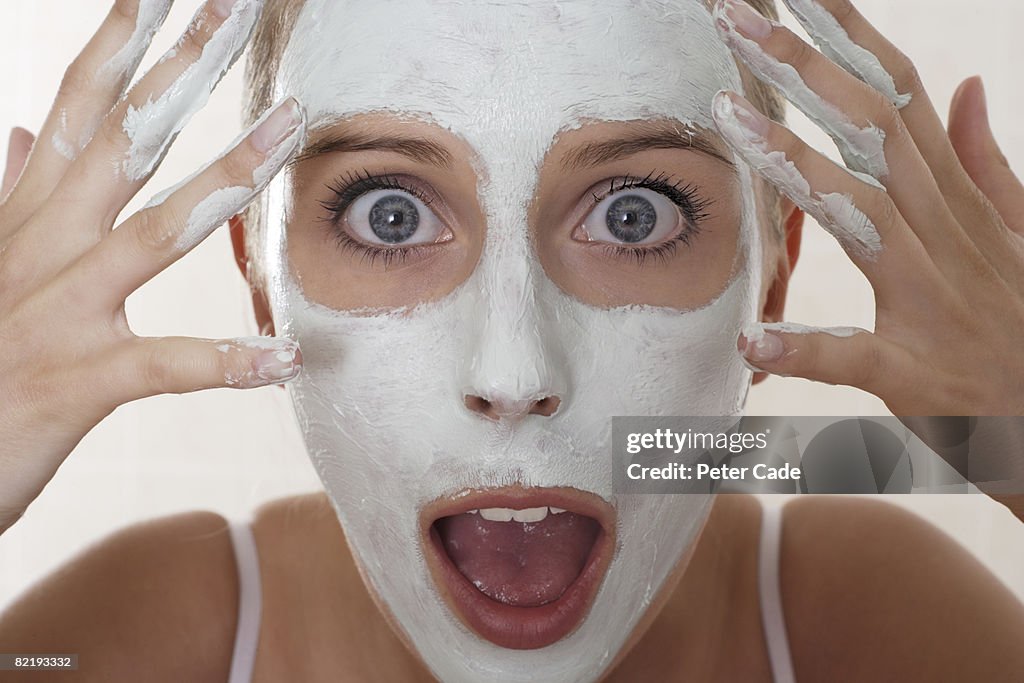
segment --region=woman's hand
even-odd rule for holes
[[[244,208],[294,154],[305,136],[301,108],[291,98],[277,107],[219,159],[113,229],[116,217],[154,172],[172,141],[244,48],[262,5],[259,0],[212,0],[205,4],[178,45],[124,96],[123,91],[169,8],[170,0],[118,0],[102,26],[69,69],[38,141],[19,129],[12,136],[0,207],[0,442],[0,533],[17,520],[84,435],[119,405],[146,396],[222,387],[249,388],[287,381],[299,374],[301,359],[296,344],[288,339],[210,340],[183,338],[140,338],[131,333],[124,309],[125,297],[187,253],[227,219]]]
[[[740,0],[723,0],[714,13],[724,40],[761,80],[774,86],[834,138],[848,165],[845,169],[811,148],[784,127],[771,122],[736,93],[719,93],[713,112],[721,133],[743,159],[834,235],[872,285],[876,300],[875,333],[849,328],[826,330],[785,323],[761,324],[745,331],[738,346],[752,366],[770,373],[858,387],[879,396],[895,415],[1024,415],[1024,215],[1024,189],[1001,154],[988,125],[983,89],[978,78],[964,82],[953,101],[949,132],[945,130],[910,61],[872,27],[847,0],[786,0],[787,4],[830,59],[781,26],[764,20]]]

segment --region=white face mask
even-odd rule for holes
[[[573,0],[532,2],[307,0],[284,57],[276,89],[297,96],[308,109],[311,131],[353,114],[385,110],[430,121],[463,138],[475,152],[480,176],[479,197],[487,218],[485,248],[473,274],[444,299],[397,313],[337,312],[307,301],[286,265],[287,180],[280,178],[268,193],[265,251],[273,312],[278,331],[300,340],[305,370],[291,390],[308,449],[368,581],[432,672],[442,681],[593,681],[606,670],[705,522],[711,499],[697,495],[614,496],[612,492],[611,417],[618,415],[734,415],[740,413],[751,378],[734,349],[738,333],[757,313],[761,255],[750,174],[739,168],[744,205],[738,263],[745,263],[716,301],[690,312],[641,306],[604,310],[583,304],[560,290],[544,273],[532,244],[526,218],[542,161],[558,133],[590,120],[672,118],[713,131],[709,105],[719,88],[743,91],[735,63],[718,36],[702,1]],[[590,611],[577,630],[543,649],[517,650],[497,646],[466,627],[446,605],[425,563],[418,516],[425,503],[458,491],[518,484],[528,487],[572,487],[597,494],[616,509],[617,548]],[[556,414],[494,423],[467,409],[465,395],[522,402],[556,395],[562,400]]]

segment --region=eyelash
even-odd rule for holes
[[[600,245],[608,257],[630,260],[641,266],[651,257],[665,264],[678,250],[680,244],[689,246],[691,239],[700,233],[700,224],[710,216],[707,210],[712,202],[701,197],[694,186],[680,181],[673,182],[670,174],[652,172],[643,178],[626,176],[610,179],[607,191],[602,195],[593,192],[595,206],[612,194],[630,189],[645,188],[662,194],[678,207],[689,226],[670,240],[654,246],[627,246],[604,243]],[[372,265],[379,260],[386,268],[397,262],[402,263],[431,245],[419,245],[408,247],[383,247],[363,243],[352,238],[340,225],[352,203],[366,193],[382,189],[392,189],[406,192],[417,198],[429,207],[432,200],[417,188],[404,184],[397,178],[388,174],[374,175],[365,169],[360,172],[351,172],[327,185],[333,196],[330,200],[319,202],[329,215],[326,220],[332,225],[334,236],[340,248],[360,257],[362,262]]]
[[[363,195],[373,191],[384,189],[400,190],[414,196],[429,207],[432,200],[417,188],[402,183],[400,179],[387,174],[375,175],[364,169],[360,172],[350,172],[327,185],[332,195],[330,200],[319,202],[328,213],[326,221],[331,224],[334,237],[339,246],[343,250],[359,256],[362,263],[372,265],[379,261],[387,268],[397,262],[402,264],[409,258],[418,254],[432,245],[417,245],[406,247],[383,247],[364,243],[353,238],[345,231],[341,225],[346,213],[352,204]]]
[[[690,240],[701,232],[701,223],[710,217],[708,210],[712,202],[700,196],[693,184],[685,184],[680,180],[674,181],[671,175],[653,171],[645,177],[625,176],[611,179],[608,188],[603,194],[592,193],[595,206],[611,195],[624,190],[639,188],[649,189],[663,195],[677,206],[688,224],[680,233],[667,242],[650,246],[628,246],[603,243],[599,245],[607,256],[620,259],[625,258],[633,261],[640,267],[649,259],[653,258],[664,264],[678,251],[680,245],[690,246]]]

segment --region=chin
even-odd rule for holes
[[[655,603],[655,598],[688,556],[710,511],[710,495],[612,497],[610,501],[577,488],[510,486],[456,490],[416,507],[411,496],[352,496],[352,489],[328,491],[366,583],[399,635],[438,679],[446,683],[543,681],[553,683],[581,683],[599,680],[619,657]]]

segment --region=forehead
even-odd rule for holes
[[[560,130],[572,128],[587,120],[627,121],[636,119],[669,118],[711,129],[710,100],[720,88],[742,89],[736,63],[718,37],[703,0],[535,0],[531,1],[429,0],[306,0],[285,52],[277,84],[278,95],[296,95],[305,105],[313,128],[353,114],[385,110],[418,114],[461,135],[479,150],[507,135],[516,144],[547,145]]]

